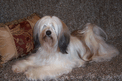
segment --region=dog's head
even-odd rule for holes
[[[58,50],[64,54],[68,53],[67,52],[67,48],[70,41],[70,33],[67,26],[65,25],[63,21],[61,21],[58,17],[54,16],[50,17],[52,16],[46,16],[42,18],[38,21],[37,22],[35,25],[34,30],[34,40],[36,45],[35,47],[37,48],[41,46],[43,48],[48,51],[58,51]]]

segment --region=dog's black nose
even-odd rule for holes
[[[46,30],[46,35],[49,35],[47,36],[51,35],[51,31],[49,29],[47,32]]]

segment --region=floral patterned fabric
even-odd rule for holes
[[[34,49],[33,36],[33,31],[28,21],[24,21],[20,23],[19,24],[9,25],[8,26],[10,30],[10,31],[13,36],[17,50],[17,51],[19,55],[19,56],[23,57],[22,56],[26,55]]]

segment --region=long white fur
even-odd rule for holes
[[[12,70],[17,73],[24,72],[25,72],[26,77],[31,80],[36,80],[41,79],[39,80],[55,79],[59,77],[64,74],[71,72],[74,67],[80,67],[85,65],[85,61],[86,62],[84,57],[87,53],[87,51],[84,45],[81,40],[80,40],[76,37],[71,35],[70,38],[70,42],[67,49],[68,54],[63,54],[59,51],[57,51],[58,47],[58,38],[57,41],[55,43],[55,47],[54,49],[53,47],[51,52],[46,51],[48,50],[42,47],[39,47],[38,51],[34,54],[33,54],[29,57],[27,59],[16,62],[17,63],[12,66]],[[100,33],[99,30],[100,28],[96,26],[94,28],[92,25],[92,27],[88,24],[87,24],[85,29],[78,33],[80,34],[84,34],[84,39],[86,44],[89,48],[94,54],[92,58],[92,61],[97,61],[95,62],[103,61],[107,60],[118,54],[118,51],[113,47],[105,43],[105,42],[101,36],[98,34]],[[56,33],[55,37],[57,38],[56,36],[60,35],[62,29],[63,29],[62,25],[63,26],[60,19],[54,16],[53,17],[47,16],[45,16],[36,23],[34,30],[34,36],[36,36],[36,34],[40,35],[44,30],[44,26],[51,28],[51,30],[55,35]],[[96,54],[96,51],[98,50],[99,55]],[[98,33],[96,35],[93,30],[96,30],[94,31]],[[53,22],[53,27],[52,25]],[[80,53],[80,58],[79,56]]]

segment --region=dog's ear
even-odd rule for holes
[[[39,29],[40,31],[39,26],[40,24],[39,23],[41,19],[37,21],[33,29],[33,34],[34,46],[34,51],[33,49],[32,53],[36,53],[38,49],[41,45],[39,39]]]
[[[62,52],[64,54],[69,54],[67,52],[67,48],[69,44],[70,40],[70,34],[68,29],[66,25],[62,22],[62,31],[60,36],[59,37],[58,45],[60,52]]]
[[[32,53],[36,53],[38,49],[41,45],[39,40],[38,33],[34,38],[34,51],[33,49]]]

